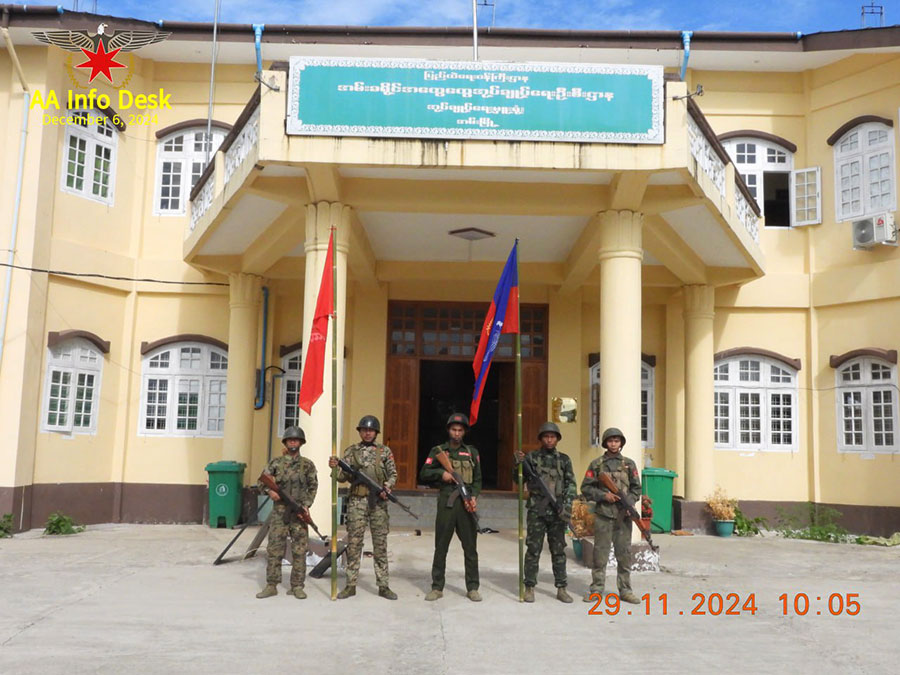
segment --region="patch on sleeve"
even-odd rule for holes
[[[428,457],[425,462],[426,465],[428,465],[432,464],[433,459],[432,457]]]
[[[638,477],[638,473],[636,469],[637,468],[633,468],[632,473],[634,478],[637,479]]]
[[[587,478],[594,478],[595,475],[593,471],[589,469],[586,473],[585,476]]]
[[[471,456],[469,452],[466,452],[462,451],[458,453],[461,456],[469,457]]]

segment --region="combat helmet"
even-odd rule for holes
[[[368,429],[373,430],[377,433],[380,433],[380,423],[377,417],[370,415],[365,415],[360,419],[357,427],[357,431],[368,430]]]
[[[465,427],[466,431],[470,428],[469,419],[465,414],[461,413],[453,413],[448,419],[446,425],[448,429],[452,424],[460,424]]]
[[[301,442],[301,444],[305,444],[306,440],[305,433],[300,427],[296,426],[292,426],[287,428],[284,432],[282,439],[283,444],[290,439],[299,439]]]
[[[551,433],[556,434],[558,440],[562,440],[562,435],[559,428],[557,424],[548,421],[541,425],[538,431],[537,437],[539,441],[542,435],[546,433]]]
[[[623,449],[626,443],[626,439],[623,433],[620,429],[614,427],[610,427],[605,430],[602,435],[601,446],[607,449],[607,440],[611,437],[616,436],[620,437],[622,442],[621,446]]]

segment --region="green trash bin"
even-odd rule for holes
[[[673,481],[678,473],[662,468],[645,468],[642,472],[642,485],[643,493],[649,496],[652,501],[653,514],[651,520],[651,533],[671,532],[672,526]]]
[[[213,528],[230,528],[237,524],[240,518],[242,501],[243,476],[246,464],[233,461],[220,461],[207,464],[205,468],[209,475],[209,526]]]

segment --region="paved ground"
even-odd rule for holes
[[[261,601],[253,597],[264,581],[264,557],[217,566],[210,564],[233,533],[199,526],[106,525],[70,537],[43,537],[38,530],[0,541],[0,673],[274,673],[282,666],[289,673],[583,673],[625,668],[629,673],[898,673],[897,606],[900,587],[900,550],[758,538],[751,540],[660,536],[663,573],[635,575],[635,591],[650,594],[650,616],[644,605],[628,607],[633,615],[588,615],[589,604],[563,605],[555,600],[546,552],[535,605],[517,602],[517,555],[514,531],[479,537],[484,603],[474,604],[463,597],[462,554],[456,541],[451,548],[444,599],[426,604],[433,537],[400,530],[390,535],[393,584],[401,599],[393,603],[375,596],[371,559],[364,559],[360,596],[332,603],[328,579],[307,581],[310,598],[302,602],[284,594]],[[756,615],[690,615],[698,594],[737,594],[742,602],[755,593]],[[856,616],[829,614],[829,595],[857,593],[861,609]],[[581,595],[589,585],[589,571],[570,558],[570,590]],[[794,595],[807,593],[811,607],[805,616],[793,615]],[[790,613],[785,617],[779,595],[790,595]],[[247,531],[236,547],[242,552],[254,534]],[[666,594],[668,614],[663,616],[659,595]]]

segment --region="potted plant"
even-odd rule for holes
[[[728,537],[732,535],[734,530],[735,512],[737,505],[737,500],[728,497],[724,490],[720,487],[717,487],[713,495],[706,498],[706,505],[712,516],[714,523],[716,534],[723,537]]]
[[[647,531],[650,531],[651,521],[653,513],[652,504],[652,499],[647,495],[645,494],[641,496],[641,519],[644,526],[646,527]]]

